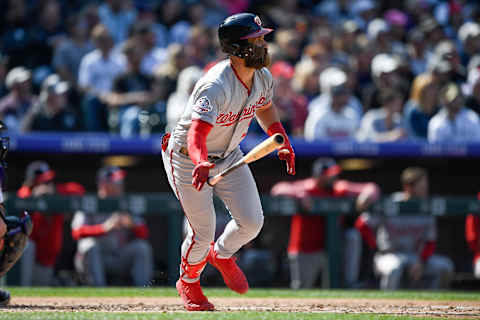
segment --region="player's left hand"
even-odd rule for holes
[[[362,212],[367,210],[374,202],[378,201],[378,200],[380,196],[380,190],[378,186],[374,183],[368,183],[365,188],[360,194],[357,198],[356,202],[356,206],[357,212]]]
[[[197,164],[193,170],[192,175],[193,179],[192,180],[192,185],[199,191],[200,191],[207,180],[209,175],[209,170],[215,167],[215,165],[216,164],[205,161],[198,164]]]
[[[278,156],[280,160],[284,160],[286,161],[287,169],[287,173],[291,175],[295,175],[296,171],[295,170],[295,154],[292,147],[290,143],[287,138],[285,145],[281,147],[279,151],[278,152]]]

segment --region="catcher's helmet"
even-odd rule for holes
[[[224,52],[243,58],[248,54],[245,50],[249,47],[248,43],[248,39],[265,35],[273,31],[273,29],[262,27],[262,22],[258,16],[250,13],[240,13],[227,17],[220,25],[218,31],[218,35],[221,47]]]

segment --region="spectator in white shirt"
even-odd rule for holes
[[[118,54],[112,50],[113,46],[113,41],[106,27],[102,25],[97,25],[92,31],[92,38],[97,49],[84,56],[80,64],[78,84],[81,90],[86,94],[83,105],[85,126],[88,131],[104,131],[108,130],[108,110],[103,100],[104,97],[108,96],[112,89],[114,78],[126,70],[125,56]]]
[[[316,108],[320,109],[328,106],[331,102],[331,87],[336,86],[343,77],[339,72],[345,72],[337,67],[329,67],[322,71],[319,77],[319,82],[320,86],[321,94],[313,99],[308,106],[310,112]],[[363,108],[361,102],[354,95],[350,94],[347,105],[352,108],[357,112],[359,117],[361,117],[363,113]],[[348,75],[345,73],[348,83]]]
[[[403,127],[401,112],[403,108],[403,97],[401,93],[392,89],[386,89],[381,92],[380,96],[381,108],[368,111],[362,119],[360,128],[357,134],[357,140],[364,142],[391,142],[400,140],[406,137],[406,133]]]
[[[465,100],[458,86],[453,83],[449,83],[441,90],[440,97],[440,101],[443,107],[439,113],[438,113],[430,120],[428,130],[428,138],[429,142],[480,142],[480,121],[478,115],[473,111],[464,106]]]
[[[348,104],[351,94],[347,84],[347,75],[341,70],[336,67],[333,73],[330,69],[330,77],[331,83],[329,90],[330,99],[324,99],[322,103],[326,104],[311,109],[305,123],[305,138],[307,141],[320,140],[339,140],[350,139],[354,137],[355,133],[359,126],[360,119],[357,111]]]

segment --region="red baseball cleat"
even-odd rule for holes
[[[245,275],[235,262],[236,258],[235,257],[227,258],[228,259],[217,258],[218,254],[214,250],[213,244],[210,248],[209,253],[207,257],[207,261],[217,269],[219,270],[222,275],[225,283],[230,289],[238,293],[243,294],[247,292],[249,288],[248,282]]]
[[[200,280],[193,283],[184,282],[180,278],[176,283],[176,287],[178,292],[184,303],[185,309],[189,311],[211,311],[215,309],[213,304],[210,303],[203,293],[200,284]]]

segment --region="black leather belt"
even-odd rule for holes
[[[179,150],[180,153],[188,157],[189,156],[188,149],[185,147],[181,147]],[[206,158],[210,161],[217,161],[223,158],[220,157],[218,156],[210,156],[210,155]]]

